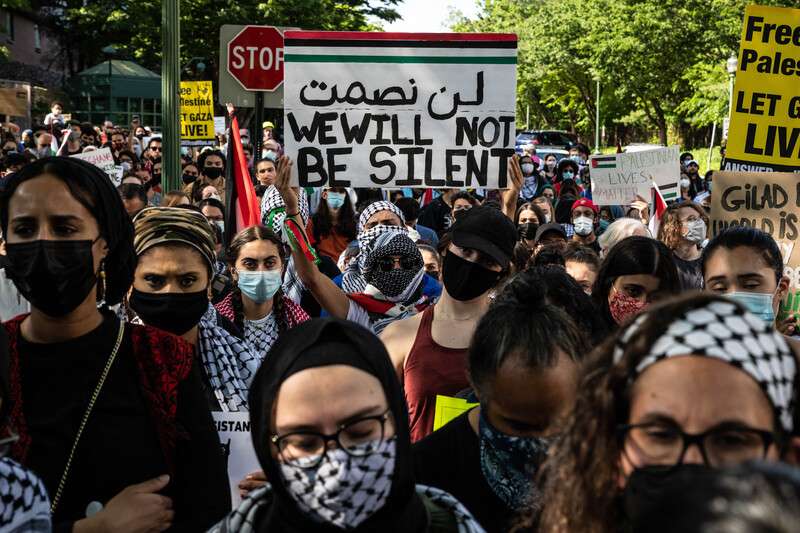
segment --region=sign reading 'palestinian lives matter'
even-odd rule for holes
[[[515,124],[517,42],[515,34],[420,34],[287,31],[284,35],[284,84],[286,153],[294,160],[293,185],[320,187],[372,187],[507,188],[507,165],[514,152]]]
[[[800,172],[800,10],[765,6],[747,5],[746,8],[732,105],[724,171]]]
[[[677,199],[680,191],[679,186],[680,170],[678,145],[650,150],[590,157],[591,167],[590,176],[592,184],[592,198],[595,205],[618,205],[630,203],[639,195],[647,199],[651,196],[652,183],[655,182],[665,200]]]

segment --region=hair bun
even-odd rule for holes
[[[503,302],[518,307],[521,311],[525,311],[531,313],[539,312],[547,303],[547,289],[545,283],[541,280],[532,278],[529,276],[516,276],[506,287],[502,294]]]

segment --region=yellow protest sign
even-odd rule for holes
[[[781,305],[778,320],[789,314],[800,315],[800,249],[794,254],[794,249],[800,242],[800,189],[796,175],[791,173],[763,172],[714,172],[714,186],[711,198],[711,231],[715,235],[726,228],[737,225],[754,227],[762,230],[771,235],[779,245],[784,265],[783,274],[789,278],[788,297]]]
[[[746,9],[730,119],[730,127],[726,151],[725,170],[734,171],[800,172],[800,9],[748,5]]]
[[[436,397],[434,422],[433,429],[435,431],[465,412],[474,407],[480,405],[477,403],[469,403],[464,399],[450,397],[446,396],[438,395]]]
[[[214,138],[214,123],[212,81],[200,81],[198,82],[181,82],[180,102],[181,106],[181,140],[202,140]]]

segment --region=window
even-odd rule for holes
[[[38,25],[34,25],[34,42],[35,50],[37,53],[41,53],[41,42],[39,26]]]
[[[6,25],[7,41],[14,43],[14,20],[12,12],[6,12]]]

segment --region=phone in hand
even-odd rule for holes
[[[132,122],[134,122],[138,123],[140,120],[140,116],[138,115],[133,115],[132,120]]]

